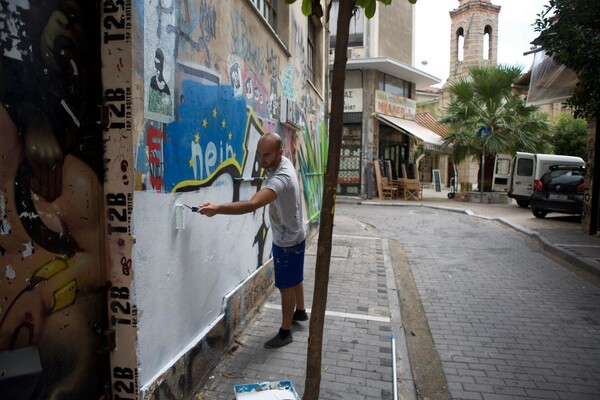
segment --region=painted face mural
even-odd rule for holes
[[[0,397],[24,399],[100,398],[107,380],[108,356],[103,350],[103,339],[100,334],[106,327],[106,305],[100,249],[101,231],[100,221],[102,154],[101,132],[94,116],[96,104],[100,104],[99,48],[90,48],[88,43],[98,43],[99,11],[87,2],[66,0],[51,2],[20,0],[0,3],[0,150],[0,310],[0,365],[4,365],[0,382]]]

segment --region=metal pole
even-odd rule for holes
[[[395,336],[395,334],[392,334],[391,338],[392,352],[392,364],[393,372],[392,370],[393,376],[393,400],[398,400],[397,381],[396,355]]]

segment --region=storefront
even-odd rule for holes
[[[361,178],[362,164],[361,160],[362,148],[362,142],[363,92],[361,88],[345,90],[344,113],[344,123],[342,137],[340,160],[340,168],[338,178],[338,194],[343,195],[356,196],[360,196],[361,192]]]
[[[404,163],[408,172],[414,170],[410,167],[415,165],[416,141],[423,140],[412,130],[422,131],[416,128],[400,129],[394,119],[404,119],[415,124],[416,101],[412,99],[417,84],[422,85],[431,85],[440,81],[411,67],[388,58],[376,58],[377,59],[348,60],[348,67],[356,67],[360,69],[346,70],[346,85],[344,103],[344,123],[342,137],[337,195],[371,198],[378,196],[375,180],[374,161],[381,159],[392,160],[392,171],[396,174],[401,171],[400,164]],[[442,143],[434,132],[437,139],[431,141],[437,145]]]

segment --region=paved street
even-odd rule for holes
[[[458,213],[420,207],[340,206],[335,210],[339,215],[350,216],[374,225],[383,237],[396,240],[405,250],[453,399],[598,399],[600,395],[600,289],[545,255],[528,247],[523,236],[495,222]]]
[[[527,231],[542,231],[560,246],[573,250],[577,259],[597,260],[599,252],[598,238],[582,236],[579,231],[580,224],[570,216],[548,220],[536,220],[528,210],[511,205],[482,205],[444,200],[439,196],[435,199],[401,205],[337,204],[324,339],[321,399],[368,400],[393,398],[392,366],[390,336],[396,334],[398,399],[416,399],[422,396],[419,356],[409,360],[408,354],[426,354],[426,348],[406,348],[422,335],[421,331],[406,331],[408,317],[400,307],[409,295],[403,291],[405,275],[398,274],[403,261],[414,284],[431,336],[432,346],[441,363],[439,369],[452,399],[599,399],[600,390],[600,289],[598,276],[583,273],[543,251]],[[234,384],[291,379],[301,394],[304,384],[308,323],[293,326],[294,342],[282,349],[266,350],[261,345],[277,331],[280,319],[279,294],[275,292],[248,325],[230,353],[223,358],[196,399],[232,400]],[[316,247],[314,240],[307,250],[306,265],[307,307],[311,305]],[[470,213],[458,212],[453,208],[470,208]]]

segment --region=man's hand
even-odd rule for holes
[[[201,214],[206,216],[211,217],[217,214],[217,210],[218,204],[208,203],[203,204],[199,206],[199,210],[197,211]]]

